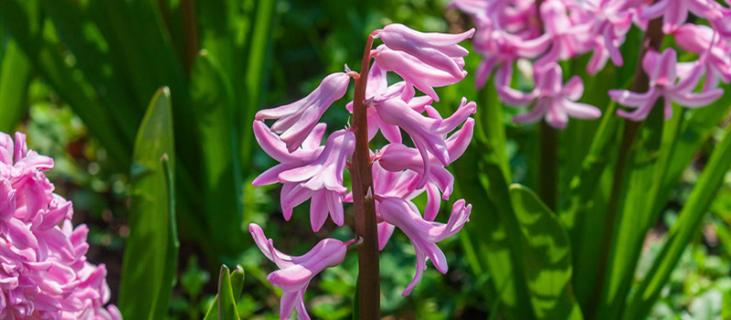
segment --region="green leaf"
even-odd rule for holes
[[[241,190],[242,186],[238,144],[238,134],[234,128],[235,114],[233,108],[233,94],[221,70],[204,51],[197,58],[192,71],[191,92],[199,135],[198,137],[202,150],[201,158],[202,164],[200,189],[203,193],[205,213],[209,226],[209,235],[218,252],[234,252],[241,247],[243,236],[242,225]]]
[[[127,168],[129,163],[129,152],[132,148],[131,144],[126,144],[124,140],[119,138],[121,134],[117,129],[117,125],[110,114],[106,112],[99,102],[99,98],[86,80],[78,76],[68,64],[60,45],[54,37],[52,30],[44,30],[44,19],[37,0],[22,1],[16,0],[0,1],[0,20],[11,34],[20,48],[33,66],[54,89],[64,101],[68,103],[77,115],[83,120],[90,131],[104,146],[110,155],[110,162],[120,168]]]
[[[237,308],[237,303],[243,287],[244,275],[243,269],[238,265],[231,273],[226,265],[222,265],[220,271],[219,275],[218,292],[213,302],[204,319],[205,320],[235,320],[239,319]]]
[[[74,57],[75,67],[82,72],[102,101],[100,105],[104,110],[114,116],[115,123],[123,134],[118,138],[123,140],[127,146],[132,144],[137,126],[142,117],[145,100],[138,101],[128,94],[128,83],[124,82],[115,65],[110,63],[110,56],[102,49],[107,45],[102,39],[98,29],[91,21],[80,2],[71,0],[42,0],[41,4],[64,46]]]
[[[242,135],[241,140],[241,152],[242,168],[249,168],[251,165],[253,140],[253,136],[250,127],[255,113],[258,109],[263,100],[267,75],[266,66],[271,58],[271,47],[272,27],[274,23],[275,11],[277,0],[257,0],[256,9],[250,17],[252,25],[250,37],[248,37],[249,42],[246,47],[247,61],[246,70],[243,81],[245,85],[245,98],[240,103],[241,108],[238,112],[238,119],[242,119],[241,127],[246,129],[241,131]]]
[[[0,132],[9,132],[13,131],[26,112],[27,108],[26,99],[27,89],[30,83],[31,77],[31,65],[13,40],[9,40],[6,45],[5,52],[3,53],[0,68],[0,115]]]
[[[163,319],[167,314],[171,291],[176,278],[178,245],[175,218],[175,199],[173,178],[175,153],[174,148],[173,124],[169,89],[161,88],[153,97],[137,134],[133,158],[131,188],[131,210],[129,220],[130,233],[126,243],[122,271],[119,299],[119,308],[127,319]]]
[[[625,312],[624,319],[645,319],[658,298],[662,289],[667,282],[671,273],[677,264],[684,250],[690,242],[691,238],[699,232],[703,219],[723,182],[726,173],[731,165],[731,126],[726,128],[724,136],[711,155],[710,160],[704,169],[679,215],[677,220],[669,232],[667,241],[654,262],[652,267],[640,284],[634,294],[630,299],[629,305]]]
[[[537,319],[582,319],[583,317],[574,297],[571,282],[572,274],[571,251],[568,237],[559,220],[539,198],[535,193],[523,186],[514,183],[510,188],[510,196],[518,223],[523,237],[521,252],[524,257],[524,270],[528,287],[531,294],[530,300]]]
[[[605,226],[613,231],[607,254],[604,272],[604,279],[597,279],[602,281],[600,297],[596,314],[598,319],[615,319],[620,315],[633,279],[646,234],[654,221],[653,211],[662,178],[665,174],[676,138],[678,125],[682,119],[682,114],[667,122],[664,118],[662,103],[658,102],[640,129],[638,138],[629,150],[627,169],[623,172],[620,196],[616,199],[620,202],[617,212],[607,214],[616,214],[615,226]],[[613,170],[620,170],[618,165]]]

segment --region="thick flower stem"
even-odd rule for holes
[[[363,241],[358,250],[359,260],[358,287],[358,315],[360,320],[374,320],[379,318],[380,304],[380,294],[379,255],[377,237],[377,226],[373,193],[373,184],[368,138],[365,93],[367,83],[371,49],[373,41],[373,35],[369,35],[363,54],[360,75],[356,81],[353,105],[353,118],[352,127],[356,138],[355,149],[351,169],[352,186],[355,215],[355,223],[356,233],[361,237]]]
[[[592,303],[587,311],[588,319],[593,319],[597,317],[596,310],[603,288],[606,284],[606,271],[616,222],[619,212],[623,185],[632,148],[640,130],[642,123],[629,120],[625,120],[624,130],[617,160],[613,175],[613,179],[604,223],[605,229],[602,239],[596,280],[592,296]],[[649,79],[642,67],[642,60],[646,52],[651,49],[658,50],[661,44],[663,35],[662,30],[662,18],[651,20],[645,33],[642,45],[631,90],[635,92],[646,92],[649,88]]]

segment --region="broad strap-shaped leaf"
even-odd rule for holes
[[[571,281],[572,277],[572,259],[569,239],[559,220],[555,215],[538,197],[535,193],[521,185],[513,184],[510,188],[510,196],[523,239],[521,249],[524,260],[524,269],[527,285],[531,294],[530,300],[536,319],[583,319],[581,311],[574,297]]]
[[[130,235],[126,242],[122,272],[119,299],[120,310],[127,319],[165,319],[171,292],[176,277],[178,245],[174,210],[175,196],[173,178],[175,154],[174,150],[173,123],[169,90],[163,87],[153,97],[137,134],[131,176],[131,208],[129,220]]]
[[[726,128],[724,136],[713,152],[709,161],[693,189],[678,218],[668,234],[668,238],[661,251],[655,260],[652,267],[635,291],[624,314],[624,319],[645,319],[659,297],[661,291],[669,278],[671,273],[676,266],[683,252],[690,242],[691,238],[699,232],[702,225],[703,218],[707,212],[724,180],[725,174],[731,166],[731,126]]]

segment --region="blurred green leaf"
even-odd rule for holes
[[[109,113],[105,112],[96,93],[90,89],[90,85],[84,78],[73,72],[73,68],[68,63],[52,30],[45,25],[42,11],[37,0],[20,1],[16,0],[0,1],[0,20],[11,34],[19,47],[33,66],[52,86],[62,99],[68,103],[79,117],[83,119],[86,125],[95,137],[99,139],[109,152],[111,162],[119,167],[127,168],[129,161],[129,151],[133,148],[122,139],[116,123]]]
[[[535,193],[523,186],[514,183],[510,188],[510,196],[523,237],[522,253],[525,258],[524,270],[528,287],[531,293],[531,301],[534,312],[537,319],[583,319],[580,308],[575,300],[571,286],[572,269],[571,250],[568,236],[557,218]]]
[[[240,103],[240,108],[237,112],[237,119],[242,119],[241,127],[247,129],[242,134],[241,140],[242,168],[249,168],[251,164],[251,160],[253,137],[250,128],[255,113],[259,108],[263,100],[267,75],[266,68],[271,58],[270,52],[271,48],[272,27],[275,19],[275,11],[277,0],[258,0],[256,3],[256,8],[250,16],[252,25],[251,32],[248,38],[249,42],[245,48],[247,56],[247,67],[243,81],[245,84],[245,97]]]
[[[177,256],[178,248],[175,218],[173,179],[174,165],[174,148],[173,125],[170,95],[168,88],[162,88],[152,97],[148,110],[138,131],[133,157],[131,194],[132,198],[132,208],[129,219],[130,236],[127,240],[123,265],[119,298],[119,307],[125,317],[131,319],[163,319],[167,315],[170,296],[177,272]]]
[[[26,97],[31,78],[31,65],[20,50],[15,42],[10,39],[6,45],[0,64],[0,115],[0,132],[9,132],[13,131],[26,112],[27,108]]]
[[[205,212],[210,229],[209,236],[213,243],[217,244],[219,252],[234,252],[241,247],[243,236],[242,228],[241,189],[242,185],[238,147],[238,135],[234,126],[235,118],[231,88],[227,82],[221,70],[205,52],[198,56],[192,70],[191,92],[202,151],[202,170],[198,173],[201,177]]]

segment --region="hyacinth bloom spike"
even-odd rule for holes
[[[453,177],[446,167],[464,153],[473,135],[475,121],[470,116],[476,112],[476,104],[463,98],[455,113],[443,118],[431,104],[439,98],[434,88],[455,84],[466,77],[464,57],[469,53],[457,43],[474,36],[475,30],[457,34],[422,33],[401,25],[389,25],[370,34],[363,58],[365,70],[331,74],[307,97],[287,105],[258,112],[253,123],[254,134],[262,149],[279,163],[261,174],[253,181],[254,185],[281,183],[280,205],[285,220],[290,220],[294,208],[309,200],[311,228],[318,233],[329,218],[339,227],[345,223],[343,202],[356,202],[356,214],[375,214],[372,222],[377,231],[377,239],[358,230],[365,247],[382,250],[398,227],[404,231],[417,249],[417,274],[405,293],[411,291],[425,269],[427,260],[431,260],[440,272],[447,272],[446,259],[435,243],[457,232],[468,219],[470,208],[463,200],[458,201],[447,224],[432,222],[438,214],[442,200],[448,200],[453,190]],[[293,257],[279,252],[256,224],[248,228],[261,251],[278,266],[279,270],[271,273],[267,280],[283,290],[280,312],[281,319],[288,318],[296,308],[298,319],[309,319],[304,302],[304,293],[311,279],[323,269],[342,263],[348,244],[334,239],[324,239],[303,256]],[[324,147],[320,144],[325,135],[325,125],[317,123],[324,112],[345,94],[351,77],[356,81],[355,100],[344,104],[353,115],[353,127],[335,131],[327,137]],[[369,150],[367,144],[380,132],[388,143],[380,151]],[[427,197],[427,205],[422,216],[410,200],[425,192]],[[350,192],[344,184],[344,170],[349,170],[354,186],[363,186]],[[364,165],[370,165],[372,181],[362,181],[363,177],[354,173],[370,169]],[[521,8],[510,25],[526,20],[525,8]],[[516,39],[516,54],[531,54],[531,48],[522,48]],[[389,85],[389,73],[394,73],[403,80]],[[408,135],[415,148],[402,144],[402,134]],[[369,261],[359,261],[364,272],[370,272]],[[378,38],[384,43],[373,50],[371,42]],[[396,211],[408,208],[407,216],[398,217]],[[540,50],[546,49],[548,37],[543,37],[543,46]],[[499,70],[505,82],[509,74]],[[274,120],[270,128],[264,120]],[[369,201],[376,209],[369,212]],[[377,296],[368,296],[375,302]],[[417,217],[418,221],[405,221]],[[373,318],[369,313],[363,318]],[[376,308],[361,308],[372,311]]]
[[[672,103],[676,102],[681,106],[693,108],[706,106],[717,99],[723,94],[723,90],[718,88],[711,88],[698,93],[693,92],[703,69],[702,64],[698,63],[688,72],[683,73],[679,80],[677,57],[676,52],[672,49],[667,49],[661,54],[655,51],[649,51],[643,58],[643,68],[649,77],[650,87],[646,93],[636,93],[626,90],[610,90],[609,94],[611,98],[621,104],[636,109],[630,113],[624,110],[618,110],[618,115],[634,121],[642,121],[648,116],[659,98],[663,98],[664,112],[665,118],[669,118],[672,114]]]
[[[462,200],[455,201],[448,223],[444,224],[428,221],[422,218],[414,204],[399,198],[390,198],[382,198],[377,204],[380,217],[386,222],[395,226],[404,232],[409,238],[414,246],[416,253],[416,272],[414,278],[403,292],[404,296],[408,295],[419,281],[426,267],[426,261],[431,260],[437,270],[442,273],[446,273],[448,269],[446,258],[436,243],[441,241],[457,233],[469,219],[471,207]]]
[[[270,109],[262,110],[256,113],[255,120],[277,119],[272,126],[272,130],[280,134],[288,149],[291,152],[297,149],[311,132],[327,109],[336,101],[342,98],[346,94],[351,76],[346,72],[339,72],[328,75],[312,93],[302,99],[286,105]]]
[[[329,267],[335,266],[343,262],[347,250],[348,244],[336,239],[329,238],[321,240],[309,251],[301,256],[291,256],[284,254],[276,249],[273,244],[273,240],[266,237],[261,227],[255,224],[249,224],[249,231],[262,253],[280,269],[269,274],[267,278],[269,282],[283,290],[280,308],[280,319],[288,319],[296,307],[299,320],[310,319],[304,304],[304,294],[311,280],[317,275]]]
[[[24,135],[19,133],[13,138],[0,132],[0,262],[2,266],[0,273],[0,319],[122,319],[119,311],[112,305],[105,306],[110,299],[109,289],[106,282],[106,268],[102,265],[93,265],[87,261],[85,256],[89,246],[86,240],[88,229],[82,225],[74,228],[71,223],[73,213],[72,204],[53,192],[53,186],[43,173],[53,167],[53,160],[27,148]]]
[[[405,52],[430,65],[442,70],[445,70],[455,77],[462,77],[464,64],[462,58],[468,54],[467,50],[457,44],[472,37],[474,33],[474,29],[458,34],[426,33],[419,32],[409,28],[401,24],[390,24],[380,31],[377,34],[389,48]]]

